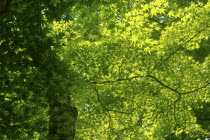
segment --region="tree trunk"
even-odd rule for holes
[[[70,103],[64,104],[59,103],[55,98],[55,100],[51,99],[50,104],[50,111],[49,128],[48,139],[51,140],[73,140],[75,137],[75,128],[76,120],[78,113],[76,108],[70,105]],[[71,102],[69,97],[68,101]]]
[[[72,106],[72,102],[70,96],[71,93],[69,93],[68,89],[70,85],[68,81],[71,81],[69,76],[68,78],[68,65],[67,67],[65,63],[63,63],[58,60],[56,61],[57,60],[53,61],[52,62],[56,63],[57,65],[53,67],[53,74],[50,76],[51,82],[49,82],[50,87],[48,92],[48,96],[49,110],[49,117],[50,115],[49,122],[49,128],[48,139],[51,140],[73,140],[75,137],[75,129],[76,121],[78,113],[76,107]],[[72,74],[71,77],[73,77]]]

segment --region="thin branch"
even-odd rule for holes
[[[156,69],[171,58],[171,57],[179,51],[180,51],[182,47],[180,46],[183,46],[190,42],[191,41],[195,38],[202,32],[206,30],[206,28],[210,27],[208,26],[206,26],[206,27],[197,32],[195,35],[188,40],[183,43],[179,45],[178,49],[177,49],[169,54],[168,57],[167,57],[161,62],[155,65],[154,68],[148,73],[150,74]]]
[[[149,75],[147,76],[153,79],[161,85],[166,88],[171,90],[172,91],[173,91],[178,94],[178,98],[174,101],[174,106],[173,110],[174,114],[174,118],[175,122],[177,121],[176,114],[176,107],[177,103],[181,98],[182,94],[177,90],[179,88],[175,89],[172,89],[174,88],[170,87],[162,82],[158,79],[155,77],[151,75]]]
[[[189,94],[195,92],[208,86],[210,84],[207,84],[203,86],[194,90],[187,92],[179,94],[178,93],[179,97],[174,101],[174,118],[175,122],[177,122],[176,113],[176,106],[178,101],[181,100],[181,96],[185,94]]]
[[[149,77],[153,79],[161,85],[166,88],[171,90],[172,91],[173,91],[178,94],[181,94],[178,90],[174,89],[171,87],[170,87],[162,82],[158,79],[155,77],[151,75],[146,75]]]
[[[98,102],[102,105],[107,112],[110,111],[108,109],[103,103],[100,98],[98,90],[93,86],[93,88],[96,93]]]
[[[175,122],[177,122],[176,113],[176,107],[177,103],[181,98],[181,94],[178,94],[178,98],[174,101],[174,108],[173,112],[174,114],[173,113],[174,117]]]
[[[180,50],[181,50],[181,49],[180,45],[179,48],[176,50],[170,53],[167,58],[166,58],[161,62],[156,64],[154,67],[149,73],[150,74],[156,69],[160,66],[167,61],[175,54]]]
[[[94,86],[93,88],[97,95],[97,99],[100,104],[104,107],[107,112],[111,112],[110,111],[124,114],[130,114],[132,113],[120,111],[111,109],[109,109],[105,106],[101,100],[98,92],[96,88]]]
[[[181,86],[181,81],[180,81],[176,89],[174,90],[178,90]]]
[[[108,114],[109,118],[109,126],[113,126],[110,124],[112,124],[112,120],[109,110],[103,103],[100,98],[98,91],[94,86],[92,86],[94,90],[96,93],[98,102],[101,104]]]
[[[174,114],[174,118],[175,122],[177,121],[176,114],[176,106],[178,101],[181,100],[181,96],[183,95],[192,93],[200,90],[201,89],[205,88],[210,85],[209,83],[205,85],[194,90],[188,92],[184,92],[182,93],[177,90],[178,88],[177,89],[173,89],[173,88],[165,84],[155,77],[151,75],[149,75],[147,76],[153,79],[161,85],[166,88],[171,90],[172,91],[173,91],[178,94],[178,98],[174,101],[174,112],[173,110]]]
[[[210,83],[207,84],[194,90],[182,93],[181,92],[182,95],[187,94],[189,94],[200,90],[201,89],[205,88],[210,85]]]

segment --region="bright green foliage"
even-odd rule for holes
[[[0,61],[1,67],[5,65],[0,76],[2,78],[0,98],[1,111],[0,120],[5,120],[0,126],[0,130],[5,131],[0,138],[18,138],[45,139],[49,128],[49,134],[56,133],[48,139],[71,139],[68,134],[74,135],[74,125],[76,117],[76,139],[124,140],[137,139],[142,140],[201,139],[209,136],[210,131],[209,122],[210,112],[209,108],[210,100],[210,46],[210,3],[188,3],[184,5],[179,1],[160,0],[150,1],[143,0],[89,1],[77,5],[65,0],[62,1],[55,1],[47,5],[47,1],[43,2],[44,8],[37,15],[41,16],[41,20],[36,23],[39,18],[30,23],[23,26],[27,18],[22,15],[24,10],[31,7],[26,4],[16,9],[18,19],[24,19],[23,23],[13,19],[11,15],[7,18],[2,17],[2,24],[12,32],[15,36],[2,29],[6,35],[0,34],[1,40],[1,48],[6,43],[7,49],[0,51],[1,55],[5,57]],[[36,17],[31,15],[31,20]],[[61,134],[66,137],[60,138]],[[29,30],[32,26],[34,30]],[[76,107],[78,111],[78,117],[76,111]],[[14,128],[18,124],[18,129]],[[10,135],[15,130],[14,135]],[[21,135],[16,137],[16,133]],[[10,120],[5,119],[9,116]],[[16,43],[22,41],[20,44]]]
[[[80,109],[77,125],[77,135],[78,139],[171,139],[180,139],[188,137],[189,139],[200,138],[204,137],[209,134],[209,130],[199,122],[202,118],[196,118],[197,114],[204,104],[209,102],[209,75],[210,57],[207,51],[204,57],[201,51],[199,56],[193,56],[196,52],[204,49],[209,50],[208,41],[210,29],[209,25],[210,19],[210,5],[192,4],[188,7],[184,8],[172,7],[165,1],[159,0],[147,4],[142,1],[134,2],[122,2],[106,5],[92,5],[75,13],[75,17],[73,21],[65,22],[59,22],[53,23],[58,27],[53,26],[55,31],[63,30],[67,31],[61,41],[65,44],[61,53],[63,59],[69,59],[72,68],[80,75],[79,80],[75,85],[73,99],[76,106]],[[58,28],[59,24],[64,27]]]

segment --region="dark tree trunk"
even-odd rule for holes
[[[66,104],[62,104],[55,100],[50,102],[50,112],[49,129],[49,135],[48,133],[49,138],[47,139],[52,140],[53,139],[60,140],[74,140],[75,136],[75,127],[77,115],[78,115],[77,108],[76,108],[72,106],[68,103]],[[70,98],[69,101],[70,103]],[[55,110],[58,109],[60,110]]]
[[[75,131],[76,121],[78,114],[77,108],[73,106],[72,105],[71,96],[70,98],[71,93],[69,93],[69,87],[71,86],[71,82],[70,78],[74,76],[68,77],[69,70],[68,72],[68,67],[65,63],[59,62],[61,61],[54,59],[56,60],[50,61],[55,63],[52,72],[55,74],[50,74],[50,76],[49,80],[53,81],[54,82],[49,82],[50,87],[48,92],[48,96],[49,110],[49,128],[48,139],[51,140],[71,140],[75,139]],[[58,77],[62,77],[63,78],[58,78]]]

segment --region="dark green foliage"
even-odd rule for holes
[[[210,54],[210,39],[206,40],[202,40],[200,44],[200,48],[193,50],[186,50],[186,53],[191,56],[197,61],[201,63],[202,63],[204,62],[206,57]]]
[[[203,107],[195,110],[196,111],[194,111],[197,118],[197,121],[202,127],[203,128],[209,131],[210,131],[210,125],[209,127],[210,119],[210,104],[208,103],[203,103]]]
[[[57,90],[57,93],[49,93],[48,89],[53,86],[58,86],[62,83],[55,83],[59,85],[52,85],[55,81],[55,75],[61,76],[67,72],[68,68],[64,70],[56,70],[56,65],[60,63],[55,51],[51,50],[51,46],[55,46],[51,38],[47,37],[43,26],[46,21],[60,20],[63,16],[67,17],[66,10],[72,6],[73,1],[68,2],[66,1],[61,1],[57,3],[46,1],[47,0],[41,2],[37,0],[38,1],[12,1],[11,5],[1,10],[0,19],[0,42],[0,57],[1,55],[0,64],[0,87],[0,107],[1,112],[0,117],[1,121],[0,126],[1,131],[0,136],[1,139],[26,139],[24,138],[32,139],[37,137],[42,138],[46,137],[48,130],[50,126],[47,125],[50,117],[49,116],[54,114],[46,112],[51,108],[49,102],[57,102],[57,97],[49,100],[48,98],[51,94],[55,94],[59,95],[62,89]],[[60,104],[56,106],[61,109],[63,105]],[[77,115],[70,114],[69,117],[73,115],[75,120]],[[66,93],[65,97],[70,96],[70,93]],[[60,46],[56,46],[57,51]],[[47,18],[47,20],[44,17],[44,13]],[[73,130],[75,125],[72,124]],[[76,132],[72,132],[74,136]],[[67,109],[61,110],[61,112]],[[56,122],[53,123],[57,125]]]

